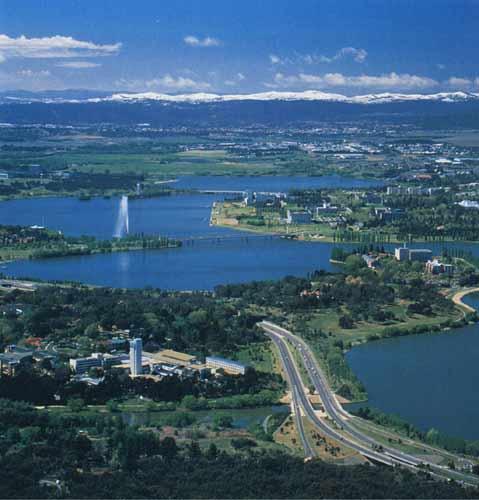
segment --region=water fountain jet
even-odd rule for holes
[[[128,200],[128,196],[124,195],[120,199],[120,204],[115,228],[114,237],[120,238],[129,235],[129,221]]]

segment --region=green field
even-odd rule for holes
[[[417,314],[411,315],[407,315],[407,304],[394,304],[385,308],[385,311],[392,311],[396,317],[396,320],[382,323],[360,321],[355,324],[354,328],[348,329],[341,328],[339,325],[339,318],[345,311],[329,310],[322,311],[313,314],[308,324],[311,329],[318,329],[327,332],[344,341],[353,344],[361,343],[367,341],[374,336],[380,337],[384,335],[384,330],[389,327],[397,327],[402,329],[408,331],[418,326],[428,326],[433,327],[450,320],[454,321],[458,321],[463,318],[463,314],[459,309],[455,309],[452,314],[425,316]]]

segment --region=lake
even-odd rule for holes
[[[147,199],[129,200],[130,233],[158,234],[175,238],[209,238],[177,249],[131,252],[15,262],[3,266],[2,272],[10,276],[54,280],[79,281],[102,286],[125,287],[142,287],[147,286],[175,290],[212,290],[217,284],[281,278],[287,275],[305,276],[316,269],[335,270],[329,261],[332,244],[324,243],[289,241],[209,225],[211,205],[222,196],[192,193]],[[96,198],[86,201],[68,197],[58,198],[51,197],[0,202],[0,224],[43,225],[71,236],[89,235],[108,240],[114,234],[119,208],[119,198]],[[369,186],[370,182],[332,177],[325,178],[269,177],[184,177],[176,183],[180,187],[218,189],[242,189],[246,187],[287,191],[291,187],[341,186],[346,188],[361,184]],[[441,246],[428,246],[439,252]],[[472,251],[477,252],[479,248],[471,244]]]
[[[113,287],[138,288],[148,286],[174,290],[211,290],[218,284],[282,278],[287,275],[305,276],[316,269],[335,270],[328,260],[333,244],[291,241],[209,226],[211,204],[222,196],[193,193],[149,199],[131,200],[129,204],[130,231],[181,238],[207,238],[176,249],[131,252],[51,259],[13,262],[2,266],[2,273],[17,277],[29,277],[48,280],[68,280]],[[446,433],[479,439],[479,370],[477,361],[479,350],[479,325],[472,325],[452,332],[397,338],[367,344],[353,349],[346,355],[351,367],[365,385],[370,397],[369,404],[384,411],[396,413],[423,429],[435,427]],[[105,239],[113,236],[120,200],[97,198],[87,201],[70,198],[42,198],[0,202],[0,224],[43,225],[76,236],[86,234]],[[294,187],[326,187],[334,184],[350,188],[360,181],[325,178],[185,177],[175,183],[176,187],[227,190],[247,189],[287,191]],[[472,244],[449,244],[469,250],[479,256],[479,246]],[[440,253],[442,245],[418,244],[432,249],[436,253]],[[467,296],[466,301],[479,301]]]
[[[287,241],[209,225],[211,206],[215,200],[222,199],[222,195],[213,195],[192,193],[129,201],[129,217],[130,233],[158,234],[175,238],[208,238],[210,241],[196,241],[179,249],[109,254],[52,259],[40,261],[20,261],[7,264],[2,270],[5,274],[49,280],[68,280],[115,287],[138,287],[151,286],[165,289],[212,290],[217,284],[281,278],[289,274],[303,276],[316,269],[333,270],[329,258],[332,245]],[[0,224],[42,225],[70,236],[90,235],[102,239],[110,239],[114,233],[119,209],[119,198],[96,198],[86,201],[68,197],[58,198],[45,198],[14,200],[0,203]],[[378,184],[368,181],[330,177],[210,177],[186,176],[173,183],[176,188],[223,190],[245,189],[283,191],[301,187],[357,187]],[[231,239],[217,241],[223,236]]]
[[[446,332],[423,334],[371,342],[354,348],[347,353],[347,361],[354,372],[366,387],[369,396],[368,405],[388,413],[395,413],[424,431],[433,427],[451,436],[458,436],[469,439],[479,439],[479,324],[474,324]],[[475,307],[479,307],[479,295],[469,295],[463,301]]]

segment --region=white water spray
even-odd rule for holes
[[[115,229],[114,237],[120,238],[125,236],[129,234],[129,221],[128,200],[128,196],[125,195],[121,197],[119,209]]]

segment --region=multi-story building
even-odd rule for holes
[[[395,259],[402,262],[403,261],[409,260],[409,249],[405,247],[398,247],[400,248],[395,248]]]
[[[206,367],[216,369],[220,368],[225,370],[227,372],[235,374],[239,374],[244,375],[246,370],[246,366],[236,361],[225,359],[220,357],[212,356],[207,356],[206,359]]]
[[[70,367],[75,373],[79,374],[87,372],[91,368],[101,368],[103,360],[101,356],[96,356],[94,355],[90,357],[71,359],[69,360]]]
[[[142,374],[142,341],[139,337],[135,339],[130,341],[130,372],[132,376],[137,376]]]
[[[315,213],[316,211],[316,216],[323,216],[321,215],[336,213],[339,209],[340,208],[336,206],[332,206],[329,202],[323,202],[323,204],[317,207],[316,206]]]
[[[441,274],[452,275],[454,272],[454,266],[451,264],[442,263],[437,259],[432,260],[428,260],[426,263],[426,271],[432,274]]]
[[[409,260],[412,261],[426,262],[432,258],[432,251],[428,249],[410,249],[409,252]]]
[[[411,249],[404,247],[400,247],[395,249],[395,256],[396,260],[401,261],[407,261],[405,260],[413,261],[426,262],[432,259],[432,251],[428,249]]]
[[[286,222],[289,224],[307,224],[311,223],[311,213],[307,211],[294,211],[288,210],[287,213]]]
[[[0,353],[0,376],[4,373],[11,375],[15,374],[19,369],[26,367],[30,365],[32,361],[32,352],[17,352],[7,349],[4,353]]]

